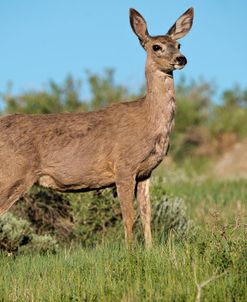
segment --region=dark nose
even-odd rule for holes
[[[182,56],[180,56],[176,58],[177,63],[180,65],[186,65],[187,61],[186,57]]]

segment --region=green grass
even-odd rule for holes
[[[152,249],[148,251],[139,246],[130,251],[126,250],[122,245],[101,246],[93,250],[85,250],[79,249],[72,251],[63,250],[56,255],[37,256],[24,256],[14,259],[7,257],[1,258],[1,301],[194,301],[197,292],[196,281],[200,283],[216,275],[220,275],[221,271],[217,271],[217,260],[214,264],[211,254],[202,256],[197,248],[192,248],[193,245],[176,246],[168,245],[157,245]],[[246,277],[239,272],[240,259],[233,259],[237,255],[232,255],[230,267],[223,271],[224,275],[208,284],[203,291],[203,301],[246,301],[247,296],[246,289]]]
[[[158,182],[157,180],[153,182],[152,191],[152,196],[161,196],[165,193],[171,196],[177,196],[183,198],[188,209],[188,213],[191,218],[200,224],[205,223],[212,213],[216,211],[220,213],[221,218],[225,219],[229,222],[235,219],[237,215],[241,214],[246,215],[247,199],[247,180],[217,181],[214,179],[177,181],[173,182],[166,178],[158,177]]]
[[[180,181],[174,182],[162,179],[153,183],[152,193],[157,199],[165,192],[170,195],[182,197],[188,206],[188,215],[192,222],[187,235],[181,240],[174,233],[170,234],[167,243],[154,242],[154,247],[146,251],[141,244],[136,243],[131,250],[126,249],[122,242],[106,242],[93,248],[86,248],[77,247],[60,249],[57,254],[40,255],[34,254],[17,256],[0,254],[0,301],[118,301],[195,301],[198,294],[198,288],[205,280],[210,282],[201,289],[200,301],[247,301],[247,252],[246,227],[247,181],[217,182],[212,180],[196,181]]]

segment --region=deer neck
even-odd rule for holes
[[[173,76],[172,72],[169,74],[156,69],[152,62],[147,61],[146,67],[145,74],[146,72],[146,77],[147,91],[145,101],[148,108],[148,116],[149,114],[151,124],[157,127],[162,127],[170,132],[173,122],[175,111],[175,97]]]

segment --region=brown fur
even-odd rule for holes
[[[145,97],[136,101],[117,104],[96,112],[41,115],[27,115],[17,114],[6,116],[0,118],[0,214],[5,212],[15,201],[35,183],[62,191],[84,191],[107,187],[116,185],[121,204],[125,230],[125,237],[128,244],[132,239],[132,228],[135,214],[133,207],[134,192],[137,185],[137,196],[145,235],[146,243],[151,246],[151,232],[150,225],[151,215],[149,197],[149,178],[153,170],[163,159],[167,151],[175,110],[175,102],[172,73],[176,62],[176,58],[181,55],[177,47],[178,43],[169,36],[149,37],[145,21],[138,12],[132,9],[130,15],[133,29],[143,43],[147,53],[146,73],[147,83],[147,93]],[[156,54],[152,49],[152,44],[160,43],[167,50]],[[138,16],[137,23],[132,21]]]

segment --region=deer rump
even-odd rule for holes
[[[31,174],[33,181],[43,186],[52,188],[62,191],[83,191],[106,187],[115,185],[116,177],[121,177],[121,174],[132,175],[136,180],[149,177],[153,169],[158,165],[165,155],[168,144],[169,135],[160,130],[154,136],[154,130],[150,131],[147,119],[146,109],[142,100],[117,104],[99,111],[93,112],[38,115],[29,115],[15,114],[0,118],[0,160],[1,164],[0,181],[6,178],[11,178],[12,173],[17,173],[23,176]]]

